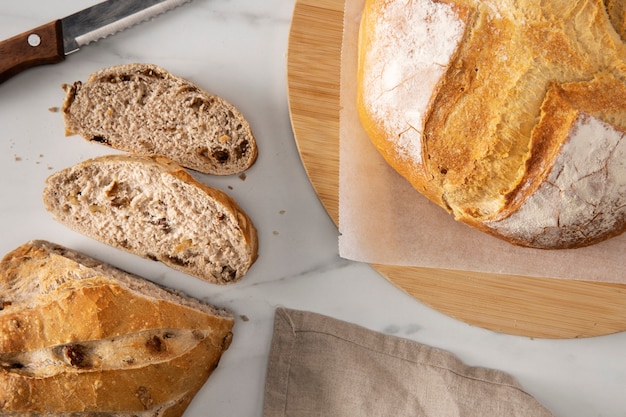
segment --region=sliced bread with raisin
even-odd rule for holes
[[[232,198],[221,191],[210,187],[198,181],[176,163],[164,157],[121,154],[103,156],[87,160],[53,174],[48,178],[43,194],[46,209],[60,222],[74,230],[117,248],[151,259],[160,261],[173,268],[213,283],[225,284],[241,279],[256,259],[258,248],[257,232],[251,220]]]
[[[159,154],[164,155],[183,166],[204,173],[219,175],[228,175],[240,173],[249,168],[255,161],[258,153],[256,142],[248,122],[236,107],[222,98],[208,93],[187,80],[175,76],[160,67],[149,64],[127,64],[103,69],[92,74],[86,83],[80,81],[64,85],[66,95],[62,108],[67,135],[78,134],[88,140],[98,142],[123,151],[144,155]]]

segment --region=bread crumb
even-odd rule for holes
[[[250,321],[249,320],[248,316],[244,315],[240,315],[240,319],[241,317],[242,321],[246,322]]]
[[[59,111],[60,110],[59,107],[53,106],[55,107],[50,107],[48,110],[51,112],[55,113]]]
[[[16,155],[14,155],[14,160],[17,161],[21,161],[22,159],[22,158]]]
[[[239,176],[239,178],[243,181],[245,181],[247,177],[248,176],[244,173],[241,173]]]
[[[280,209],[279,214],[281,214],[281,215],[286,213],[286,210],[281,210]]]
[[[274,230],[273,233],[273,235],[277,235],[280,233],[278,231]]]

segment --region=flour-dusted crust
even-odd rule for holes
[[[626,224],[626,48],[619,33],[623,32],[622,5],[619,1],[592,1],[420,0],[408,2],[393,0],[366,0],[359,36],[357,107],[364,128],[384,158],[421,193],[454,215],[457,220],[518,245],[540,248],[573,248],[593,244],[624,232]]]
[[[126,64],[102,69],[90,75],[88,81],[65,85],[66,96],[62,107],[67,135],[79,134],[86,139],[136,154],[161,154],[188,168],[209,174],[226,175],[241,173],[253,165],[257,157],[257,145],[248,121],[236,107],[222,98],[207,92],[187,80],[175,76],[164,69],[152,64]]]
[[[231,313],[122,271],[88,256],[50,242],[33,241],[19,247],[5,256],[0,264],[0,416],[20,415],[53,416],[85,415],[136,416],[146,417],[181,416],[193,397],[207,380],[231,342],[234,319]]]
[[[258,257],[258,240],[256,228],[248,216],[230,196],[198,181],[176,163],[162,156],[145,156],[121,154],[103,156],[87,160],[53,174],[47,180],[43,195],[46,209],[54,215],[55,219],[74,230],[117,248],[154,260],[160,261],[171,267],[212,283],[226,284],[241,280]]]

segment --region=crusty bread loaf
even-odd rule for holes
[[[513,243],[538,248],[573,248],[592,244],[623,232],[626,225],[626,46],[612,25],[602,0],[587,1],[423,0],[409,2],[389,0],[367,0],[359,34],[359,57],[357,107],[364,128],[387,162],[428,198],[453,214],[458,220]],[[623,6],[619,1],[609,1],[616,25]]]
[[[79,134],[88,140],[98,142],[125,151],[138,154],[161,154],[188,168],[209,174],[228,175],[243,172],[255,162],[257,155],[257,144],[247,121],[237,108],[220,97],[210,94],[184,79],[172,75],[162,68],[148,64],[127,64],[103,69],[92,74],[86,83],[78,81],[70,85],[65,85],[66,97],[62,107],[67,135]]]
[[[45,241],[32,241],[7,254],[0,263],[0,388],[0,415],[7,416],[119,416],[168,417],[181,416],[191,400],[216,367],[222,354],[230,345],[234,320],[230,311],[216,308],[180,293],[166,289],[70,249]]]
[[[160,156],[153,157],[123,154],[103,156],[88,160],[53,174],[48,179],[43,194],[45,206],[59,221],[72,229],[110,245],[147,258],[160,261],[171,267],[213,283],[225,284],[235,282],[243,277],[257,258],[258,247],[257,232],[251,220],[232,198],[221,191],[211,188],[196,180],[180,166],[168,159]]]

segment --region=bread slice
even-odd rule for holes
[[[185,295],[159,286],[80,253],[50,242],[33,240],[8,253],[0,263],[0,397],[0,414],[4,416],[22,415],[53,416],[88,415],[163,417],[181,416],[194,396],[207,380],[232,340],[233,316],[229,311],[217,308]]]
[[[50,175],[43,193],[44,206],[59,221],[72,229],[112,246],[154,260],[158,260],[171,267],[212,283],[223,284],[235,282],[243,277],[257,258],[258,250],[257,232],[251,220],[232,198],[222,192],[199,182],[177,164],[166,158],[123,154],[104,156],[88,160]]]
[[[78,134],[88,140],[98,142],[120,150],[138,154],[162,154],[185,167],[205,173],[220,175],[227,175],[240,173],[249,168],[257,158],[257,145],[249,124],[237,108],[222,98],[208,93],[186,80],[174,76],[158,66],[147,64],[127,64],[103,69],[92,74],[86,83],[78,81],[70,85],[64,85],[66,96],[62,107],[67,135]]]
[[[357,106],[364,129],[387,162],[420,192],[463,222],[514,244],[545,249],[573,248],[591,245],[626,231],[626,61],[626,47],[607,13],[607,6],[620,32],[621,2],[608,1],[610,8],[600,0],[591,2],[571,1],[496,1],[478,2],[471,0],[401,2],[390,0],[366,0],[360,31]]]

